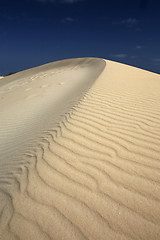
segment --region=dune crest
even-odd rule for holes
[[[14,239],[61,240],[79,239],[100,240],[160,239],[160,146],[160,98],[159,94],[160,88],[160,76],[156,74],[115,62],[94,58],[83,58],[61,61],[45,65],[6,77],[0,81],[1,114],[0,145],[1,156],[0,161],[0,239],[7,240]]]

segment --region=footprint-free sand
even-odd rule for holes
[[[1,79],[0,84],[0,240],[135,240],[160,240],[160,75],[126,65],[98,58],[80,58],[60,61],[23,71]]]

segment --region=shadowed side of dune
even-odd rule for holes
[[[88,239],[92,240],[123,239],[160,239],[160,178],[159,169],[160,151],[159,147],[160,143],[160,106],[159,101],[160,79],[159,75],[113,62],[107,61],[106,67],[96,75],[96,80],[86,87],[83,81],[83,94],[75,101],[75,97],[66,97],[71,103],[65,108],[65,112],[57,121],[57,125],[53,119],[53,125],[48,123],[53,118],[46,117],[47,125],[43,125],[44,129],[26,150],[19,160],[7,162],[6,167],[11,170],[2,175],[0,197],[1,209],[0,222],[2,239],[58,239]],[[44,108],[38,108],[47,116],[47,112],[52,110],[43,103]],[[66,72],[59,82],[65,87]],[[39,118],[33,118],[30,122],[34,121],[41,126]],[[64,99],[61,94],[62,103],[65,103]],[[55,116],[59,109],[55,108]],[[52,103],[57,102],[54,98]],[[71,88],[67,91],[71,93]],[[22,128],[24,133],[26,128]],[[13,169],[17,163],[17,168]],[[28,135],[32,135],[29,131]]]
[[[1,143],[0,148],[1,153],[0,160],[1,158],[0,164],[3,168],[3,162],[13,162],[13,157],[17,163],[17,159],[21,160],[21,156],[29,146],[33,147],[33,141],[36,141],[38,137],[42,132],[51,127],[55,127],[65,115],[81,98],[90,87],[105,67],[105,61],[101,59],[91,58],[83,58],[81,59],[72,59],[55,62],[14,74],[1,80],[0,85],[0,90],[1,104],[0,102],[1,113],[0,126],[1,124],[0,135],[0,139]]]

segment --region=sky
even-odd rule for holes
[[[123,63],[145,69],[153,72],[160,73],[160,0],[0,0],[0,75],[5,75],[55,61],[69,58],[88,57],[98,57]]]

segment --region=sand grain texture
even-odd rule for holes
[[[129,240],[134,239],[155,240],[160,239],[160,94],[160,79],[159,75],[115,62],[94,58],[84,58],[60,61],[24,71],[0,80],[0,127],[0,239],[5,240],[29,239],[42,240],[84,240]]]

